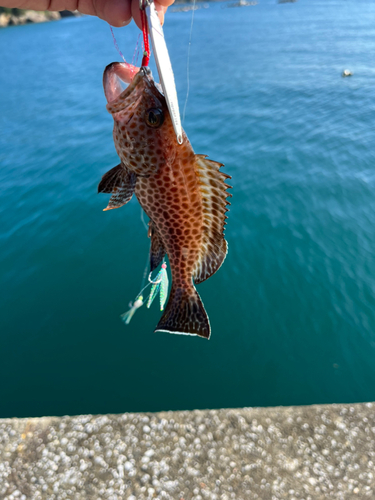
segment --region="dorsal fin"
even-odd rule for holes
[[[112,195],[107,206],[104,211],[121,207],[122,206],[129,202],[133,195],[136,183],[136,174],[130,171],[121,163],[113,168],[104,175],[98,186],[98,193],[112,193]]]
[[[166,252],[162,240],[159,235],[153,222],[150,219],[149,224],[149,230],[148,235],[151,239],[150,258],[150,272],[152,272],[156,269],[163,259]]]
[[[227,243],[224,237],[224,232],[227,216],[225,215],[228,210],[227,205],[231,204],[226,200],[230,195],[226,190],[232,187],[223,182],[230,176],[219,171],[223,164],[214,161],[208,160],[205,155],[195,155],[196,163],[196,172],[199,179],[203,208],[203,238],[201,249],[200,256],[193,270],[193,276],[196,284],[203,282],[211,276],[219,269],[225,258],[227,253]]]

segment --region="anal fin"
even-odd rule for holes
[[[133,195],[136,183],[136,174],[130,171],[121,163],[113,168],[104,175],[98,186],[98,193],[111,193],[112,195],[107,206],[104,211],[121,207],[122,206],[129,202]]]
[[[154,271],[162,261],[164,257],[166,252],[162,241],[153,222],[150,219],[149,224],[149,230],[148,235],[151,239],[150,258],[150,272]]]
[[[194,283],[197,284],[201,283],[216,273],[221,266],[227,254],[227,242],[222,234],[219,240],[219,244],[215,244],[212,240],[205,243],[205,248],[202,248],[202,253],[200,259],[196,263],[193,272],[194,279]]]

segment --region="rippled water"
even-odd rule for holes
[[[0,266],[1,294],[0,339],[0,416],[62,414],[363,401],[375,399],[375,177],[374,168],[375,4],[370,0],[307,0],[282,5],[263,0],[255,7],[228,9],[220,3],[195,12],[190,65],[190,92],[184,126],[196,151],[226,164],[225,171],[233,175],[233,201],[227,232],[229,251],[224,267],[198,290],[209,314],[213,331],[211,340],[152,333],[159,316],[158,308],[140,310],[127,328],[118,318],[138,291],[149,246],[136,200],[118,211],[102,212],[108,196],[96,194],[96,185],[105,172],[118,163],[111,136],[113,120],[106,111],[101,79],[105,65],[118,59],[107,24],[94,18],[69,19],[54,23],[10,28],[0,31],[2,70],[0,74],[1,243]],[[186,63],[191,14],[170,12],[165,29],[175,71],[182,108],[186,91]],[[134,26],[115,31],[122,51],[131,61],[138,34]],[[351,78],[340,78],[345,67],[354,71]]]

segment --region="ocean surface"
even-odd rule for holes
[[[112,139],[112,119],[106,110],[101,76],[106,65],[119,59],[107,23],[92,17],[73,18],[51,23],[8,28],[0,31],[1,70],[0,75],[0,417],[49,415],[369,401],[375,399],[375,23],[375,3],[371,0],[304,0],[283,4],[262,0],[256,6],[229,9],[223,2],[195,11],[189,67],[189,92],[184,127],[196,152],[226,164],[224,170],[232,176],[233,196],[226,234],[230,251],[220,271],[198,288],[213,326],[211,340],[152,332],[161,314],[157,306],[139,309],[128,327],[119,318],[140,290],[149,244],[136,198],[119,210],[103,212],[109,196],[95,192],[102,175],[119,162]],[[192,12],[168,12],[165,28],[182,111],[187,91],[187,56]],[[139,30],[133,25],[114,31],[126,60],[133,61]],[[340,77],[346,67],[354,73],[349,79]]]

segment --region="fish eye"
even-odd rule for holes
[[[147,125],[153,128],[157,128],[161,126],[163,123],[164,119],[164,115],[162,110],[157,108],[151,108],[146,111],[145,116],[145,120]]]

